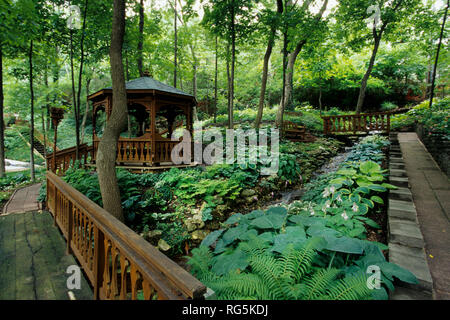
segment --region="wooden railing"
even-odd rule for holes
[[[371,113],[348,115],[326,116],[322,117],[325,135],[331,134],[342,133],[346,134],[351,133],[355,134],[361,132],[367,133],[371,131],[379,131],[389,133],[390,131],[390,112],[382,112],[378,113]]]
[[[51,172],[47,172],[47,205],[54,218],[55,223],[61,230],[67,241],[67,251],[75,255],[94,289],[94,299],[143,299],[147,300],[162,299],[180,300],[185,299],[202,299],[206,289],[204,285],[186,271],[117,219]]]
[[[53,161],[54,163],[53,153],[47,155],[47,169],[48,171],[64,173],[70,166],[72,164],[76,161],[76,147],[73,147],[58,151],[57,151],[55,155],[56,164],[54,166]],[[81,164],[86,164],[89,157],[93,158],[93,147],[86,144],[79,145],[79,155],[78,159]]]
[[[179,141],[163,140],[159,140],[155,141],[155,153],[153,161],[152,158],[152,141],[139,139],[124,139],[118,141],[118,145],[116,162],[121,163],[150,163],[171,162],[171,153],[173,148],[180,143]],[[95,160],[95,156],[98,149],[99,141],[94,140],[93,147],[93,160]]]

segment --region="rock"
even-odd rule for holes
[[[250,197],[256,194],[256,191],[252,189],[246,189],[241,192],[241,197],[245,198]]]
[[[202,230],[197,230],[193,232],[191,236],[193,240],[202,240],[207,236],[207,232],[206,232]]]
[[[197,228],[196,224],[192,218],[189,218],[185,220],[184,223],[188,232],[191,232],[197,229]]]
[[[222,216],[225,211],[227,210],[227,206],[225,205],[218,205],[217,207],[216,205],[215,211],[214,209],[215,213],[216,213],[221,216]]]
[[[162,231],[160,230],[151,230],[153,231],[149,231],[146,235],[147,238],[149,239],[161,236],[162,235]]]
[[[253,203],[257,201],[257,197],[255,196],[250,196],[252,197],[247,197],[246,196],[245,201],[249,204]]]
[[[163,251],[167,251],[171,249],[171,247],[165,240],[161,239],[158,242],[158,248]]]

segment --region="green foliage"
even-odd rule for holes
[[[188,262],[191,267],[191,272],[209,287],[215,291],[219,299],[352,299],[388,298],[384,288],[375,291],[368,289],[366,271],[369,264],[379,265],[385,277],[382,282],[391,289],[394,276],[404,281],[415,283],[416,279],[408,271],[386,262],[377,244],[349,237],[326,226],[326,219],[312,216],[302,216],[288,213],[286,209],[281,207],[272,207],[265,211],[256,210],[246,215],[235,213],[225,222],[226,228],[210,233],[203,241],[200,247],[192,251],[193,255]]]
[[[429,107],[429,101],[425,101],[412,108],[405,114],[394,115],[391,120],[392,127],[395,129],[399,129],[413,125],[416,123],[422,124],[425,130],[430,134],[441,134],[450,139],[450,118],[449,114],[450,110],[450,96],[442,99],[434,99],[431,110]]]

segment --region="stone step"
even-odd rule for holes
[[[404,163],[403,163],[397,162],[399,163],[390,163],[389,165],[389,169],[405,169],[405,167]]]
[[[412,289],[410,288],[397,286],[393,292],[389,292],[389,300],[401,300],[406,301],[410,300],[414,301],[419,300],[433,300],[433,296],[431,292],[427,290],[423,290],[419,289],[420,290]]]
[[[402,157],[402,153],[398,151],[390,151],[389,154],[390,157],[396,157],[400,158]]]
[[[411,248],[406,246],[390,243],[389,246],[389,262],[394,263],[408,270],[414,274],[418,280],[418,284],[410,284],[399,281],[398,286],[409,288],[420,292],[424,290],[431,293],[433,287],[433,283],[426,258],[423,248]]]
[[[412,194],[409,188],[401,187],[399,188],[394,190],[390,190],[389,193],[389,198],[392,199],[400,200],[411,201],[413,200],[412,195]]]
[[[397,286],[399,287],[396,287],[394,292],[390,292],[389,297],[390,300],[432,300],[432,293],[428,291],[424,290],[416,290],[409,288],[403,287]]]
[[[409,181],[407,177],[402,177],[390,176],[389,179],[389,183],[395,186],[399,187],[403,187],[408,188],[409,186]]]
[[[419,227],[417,223],[413,221],[396,218],[390,218],[388,223],[389,237],[389,243],[393,243],[411,247],[416,248],[423,248],[424,244],[423,237]]]
[[[402,169],[390,169],[390,176],[397,177],[407,177],[407,175],[406,170]]]
[[[415,207],[413,203],[413,202],[390,199],[388,201],[388,215],[389,219],[394,218],[406,220],[408,220],[412,222],[417,222],[417,215]]]
[[[393,157],[389,157],[389,162],[392,163],[403,163],[403,159],[400,155],[400,157],[395,156]]]

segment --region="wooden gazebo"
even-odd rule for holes
[[[118,142],[117,159],[117,164],[127,166],[171,166],[171,151],[182,139],[175,141],[171,140],[172,133],[177,129],[187,129],[192,135],[193,127],[193,108],[196,104],[195,97],[178,89],[158,81],[148,76],[126,82],[126,86],[129,118],[127,128],[121,135]],[[108,87],[88,96],[88,100],[92,102],[93,112],[93,153],[92,160],[95,162],[98,145],[106,122],[112,112],[112,88]]]

